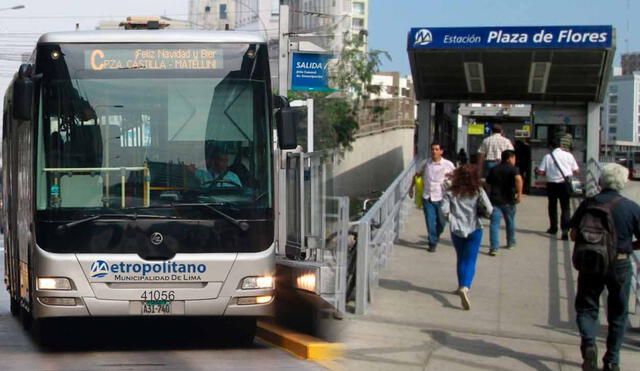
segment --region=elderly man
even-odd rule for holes
[[[492,135],[483,140],[478,150],[479,158],[479,167],[482,172],[483,169],[483,177],[487,176],[490,169],[498,165],[501,161],[501,156],[504,150],[515,150],[510,140],[502,135],[502,127],[496,124],[492,129]]]
[[[628,169],[618,164],[609,164],[604,167],[600,178],[601,192],[593,198],[597,204],[608,204],[616,235],[616,260],[610,263],[608,272],[604,275],[599,275],[579,273],[575,307],[577,315],[577,322],[581,337],[581,349],[583,360],[583,370],[598,370],[596,339],[599,327],[599,300],[605,286],[608,293],[607,317],[608,323],[607,350],[603,358],[604,366],[603,370],[619,370],[619,352],[623,339],[627,321],[632,269],[630,257],[634,249],[640,249],[640,205],[624,197],[619,194],[628,180]],[[575,240],[578,232],[577,228],[589,202],[594,200],[585,200],[580,205],[571,220],[571,239]],[[636,241],[631,242],[635,235]]]

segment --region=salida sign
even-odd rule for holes
[[[516,48],[527,49],[531,48],[542,49],[575,48],[579,49],[598,48],[608,48],[612,46],[613,32],[612,26],[600,25],[602,26],[542,26],[520,27],[486,27],[464,28],[438,28],[424,27],[411,29],[408,40],[408,49],[463,49],[472,48],[503,49]]]
[[[292,67],[291,89],[299,91],[336,91],[329,87],[329,62],[337,57],[333,55],[325,54],[303,53],[293,53],[292,62]]]

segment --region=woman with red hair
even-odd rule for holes
[[[486,193],[482,187],[477,167],[473,165],[466,165],[456,169],[450,176],[451,184],[444,196],[442,206],[442,213],[450,224],[451,238],[455,248],[457,257],[457,273],[459,286],[457,292],[461,299],[462,306],[466,310],[470,309],[469,291],[475,273],[475,269],[483,232],[480,217],[486,217],[492,213],[492,206]]]

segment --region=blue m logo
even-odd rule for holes
[[[109,268],[107,263],[105,261],[101,260],[96,260],[91,266],[91,273],[92,273],[91,277],[93,278],[97,278],[106,276],[109,272]]]
[[[415,35],[414,41],[414,45],[427,45],[432,42],[432,36],[431,32],[427,29],[420,29]]]

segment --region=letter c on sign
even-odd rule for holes
[[[96,55],[100,58],[104,58],[104,53],[102,50],[96,49],[91,54],[90,60],[92,69],[95,70],[100,70],[104,69],[104,62],[100,63],[101,64],[96,64]]]

